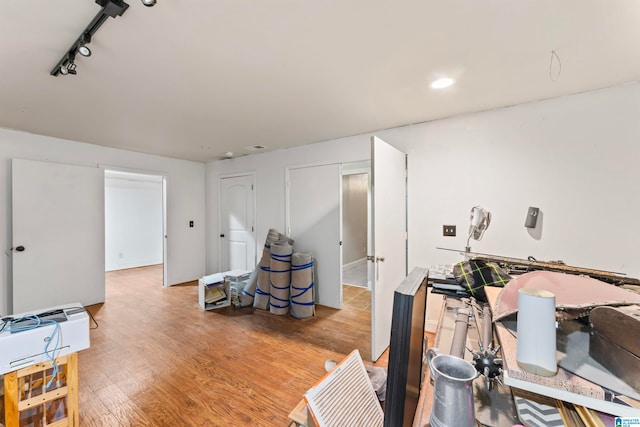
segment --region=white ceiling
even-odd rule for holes
[[[231,150],[237,155],[247,154],[245,147],[258,144],[273,149],[304,144],[595,89],[637,80],[640,74],[640,0],[505,0],[501,1],[411,0],[161,0],[149,9],[136,0],[127,0],[130,6],[122,17],[109,18],[93,37],[91,58],[77,57],[77,75],[52,77],[48,74],[101,8],[93,0],[0,0],[0,127],[130,150],[204,162],[214,160]],[[456,77],[457,85],[436,93],[427,84],[440,74]]]

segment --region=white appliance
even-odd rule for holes
[[[72,303],[4,317],[0,322],[1,331],[0,336],[0,375],[61,356],[89,348],[90,344],[89,333],[89,317],[86,311],[80,303]],[[34,316],[40,317],[43,323],[38,325]]]

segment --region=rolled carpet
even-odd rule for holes
[[[314,303],[315,297],[313,271],[314,266],[312,254],[308,253],[299,253],[297,252],[292,254],[291,269],[291,314],[295,317],[301,319],[312,317],[315,313],[315,307]]]
[[[292,245],[286,240],[281,240],[271,245],[271,253],[269,279],[270,281],[270,311],[272,314],[283,315],[288,313],[289,309],[291,274],[291,260],[293,249]]]

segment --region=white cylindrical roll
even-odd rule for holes
[[[258,268],[251,273],[250,279],[243,289],[239,297],[241,307],[248,307],[253,305],[257,283],[259,265]]]
[[[302,319],[313,316],[315,312],[314,301],[314,290],[313,271],[314,265],[311,253],[301,253],[297,252],[292,254],[291,275],[291,312],[294,317]]]
[[[253,277],[248,286],[243,291],[242,306],[248,306],[252,304],[254,308],[265,310],[269,309],[270,293],[270,251],[271,245],[282,239],[286,239],[292,246],[293,240],[287,238],[276,229],[272,228],[268,232],[260,262],[256,269],[255,281]]]
[[[253,307],[258,309],[267,310],[269,304],[270,292],[269,273],[270,275],[270,244],[268,238],[263,250],[262,258],[257,268],[256,286],[254,294]]]
[[[280,239],[281,233],[279,233],[277,229],[269,229],[265,243],[265,244],[268,248],[272,244],[276,242]]]
[[[290,297],[291,267],[291,260],[293,248],[286,240],[281,240],[271,245],[270,274],[269,272],[270,286],[270,291],[269,310],[272,314],[283,315],[289,313]]]
[[[518,293],[517,339],[516,358],[519,366],[526,371],[542,376],[553,376],[557,373],[556,339],[555,295],[549,291],[532,288],[521,288]]]

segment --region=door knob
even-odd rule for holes
[[[25,250],[25,247],[21,245],[19,247],[18,245],[15,249],[16,251],[21,252]]]
[[[220,237],[223,238],[225,237],[225,234],[220,234]]]
[[[373,262],[375,262],[375,276],[376,283],[379,279],[379,262],[384,262],[385,258],[386,257],[381,256],[377,256],[373,255],[374,256],[367,256],[367,260]]]

